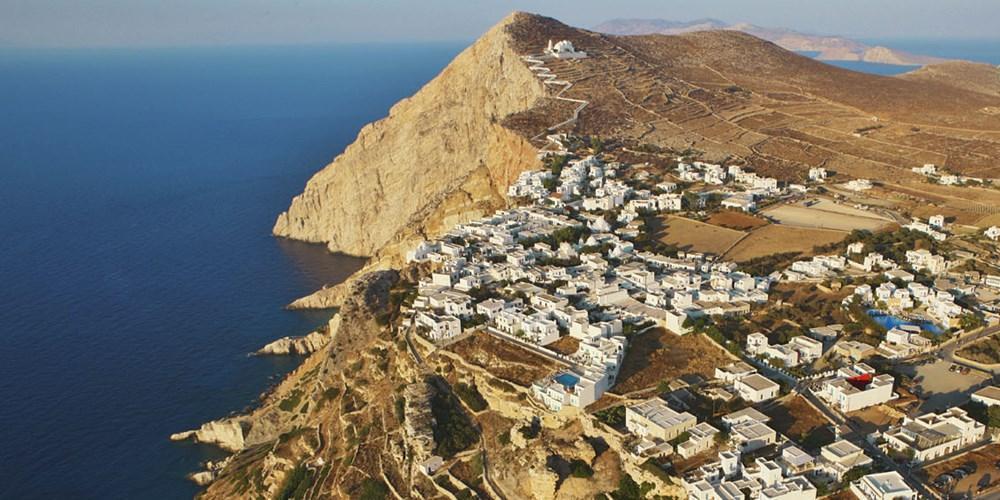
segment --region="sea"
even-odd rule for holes
[[[917,38],[860,39],[869,46],[883,46],[916,54],[940,57],[951,59],[960,59],[996,65],[1000,65],[1000,39],[939,39]],[[887,76],[891,76],[915,70],[920,66],[884,64],[856,61],[823,61],[828,64],[856,71]],[[801,51],[804,56],[815,57],[819,52]]]
[[[361,125],[384,116],[392,104],[419,89],[467,44],[463,43],[158,49],[0,50],[0,498],[192,498],[199,489],[184,477],[202,462],[224,456],[211,446],[169,442],[168,435],[252,406],[263,391],[299,363],[295,357],[250,357],[246,354],[281,336],[305,334],[328,319],[330,312],[290,312],[282,307],[295,298],[344,279],[364,263],[361,259],[328,253],[324,248],[270,237],[271,224],[311,175],[351,143]],[[1000,44],[894,41],[889,45],[916,52],[1000,63]],[[874,73],[888,69],[857,67]]]
[[[281,336],[304,334],[328,320],[330,312],[289,312],[285,304],[326,284],[339,282],[362,265],[362,259],[332,255],[322,247],[277,239],[269,235],[273,222],[311,175],[351,143],[362,125],[386,115],[391,104],[417,91],[463,48],[463,43],[126,50],[0,50],[0,498],[192,498],[199,489],[184,477],[203,461],[223,456],[210,446],[169,442],[168,436],[253,405],[261,392],[301,361],[292,357],[248,357],[248,353]]]

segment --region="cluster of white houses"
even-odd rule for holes
[[[914,418],[905,417],[901,423],[881,433],[886,447],[903,453],[911,457],[911,461],[917,463],[924,462],[953,453],[981,441],[985,437],[986,426],[967,415],[965,411],[959,408],[951,408],[941,413],[927,413]]]
[[[659,183],[657,193],[633,188],[616,177],[625,164],[606,165],[594,156],[568,162],[556,178],[551,172],[525,172],[511,188],[509,194],[535,200],[526,207],[502,211],[456,227],[440,240],[422,242],[405,256],[409,262],[433,262],[434,272],[419,283],[417,299],[413,303],[414,321],[422,334],[437,342],[461,334],[463,321],[484,324],[492,333],[542,348],[567,334],[580,340],[578,351],[570,356],[571,366],[565,371],[536,382],[532,388],[536,398],[554,411],[566,406],[583,407],[599,398],[614,382],[628,342],[622,334],[625,325],[660,325],[677,334],[686,334],[685,320],[690,317],[748,315],[753,304],[766,303],[773,278],[752,276],[738,271],[733,263],[717,262],[699,253],[681,252],[673,257],[637,250],[632,241],[642,233],[636,218],[641,210],[672,210],[681,200],[673,183]],[[620,209],[615,221],[604,217],[610,207]]]
[[[939,171],[936,165],[932,164],[925,164],[919,167],[915,167],[911,168],[912,171],[934,180],[939,184],[946,185],[960,185],[968,183],[977,183],[982,184],[985,179],[957,175]]]

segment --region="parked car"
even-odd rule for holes
[[[967,476],[968,474],[967,472],[961,469],[956,468],[955,470],[951,471],[951,475],[960,480],[961,479]]]
[[[968,461],[962,465],[962,468],[967,470],[967,472],[971,474],[976,472],[978,469],[978,463],[974,461]]]
[[[947,473],[943,473],[938,476],[933,483],[936,488],[942,489],[955,479]]]

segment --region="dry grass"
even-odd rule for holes
[[[556,341],[545,346],[547,348],[558,353],[565,355],[570,355],[578,351],[580,340],[576,338],[567,335],[562,337]]]
[[[725,259],[738,262],[745,262],[754,258],[778,253],[793,252],[800,252],[805,256],[813,254],[813,247],[840,242],[847,236],[847,232],[818,229],[803,228],[772,224],[753,231],[724,255]]]
[[[447,348],[457,354],[468,363],[481,367],[494,376],[522,385],[526,386],[550,373],[556,369],[556,364],[540,356],[508,342],[498,339],[487,333],[479,331],[451,345]]]
[[[619,376],[613,392],[623,394],[654,388],[661,382],[696,374],[708,378],[712,376],[715,368],[733,362],[728,354],[713,341],[702,335],[693,335],[677,336],[662,328],[656,328],[632,338]]]
[[[655,236],[664,243],[675,246],[683,250],[707,253],[720,255],[743,237],[746,233],[677,216],[666,216],[658,219],[659,223],[657,227],[650,228]]]
[[[768,425],[777,431],[804,446],[811,447],[809,441],[815,440],[826,441],[832,441],[833,434],[829,427],[830,422],[817,410],[801,396],[795,396],[790,398],[785,398],[779,403],[764,409],[763,413],[772,418]],[[809,439],[805,437],[812,435]]]
[[[885,430],[899,419],[898,413],[891,408],[885,405],[877,405],[850,413],[849,418],[856,423],[864,434],[869,434],[877,430]]]
[[[706,222],[718,226],[741,231],[749,230],[768,225],[767,221],[759,217],[741,212],[726,210],[712,214]]]

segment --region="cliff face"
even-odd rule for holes
[[[503,207],[506,187],[522,171],[536,166],[535,150],[527,141],[498,124],[507,115],[528,109],[546,92],[512,48],[506,28],[524,15],[512,14],[456,57],[446,69],[416,94],[393,106],[388,117],[363,127],[354,143],[310,180],[305,189],[278,218],[272,232],[278,236],[326,244],[330,250],[356,255],[383,257],[391,262],[426,233],[432,235],[454,224]]]

